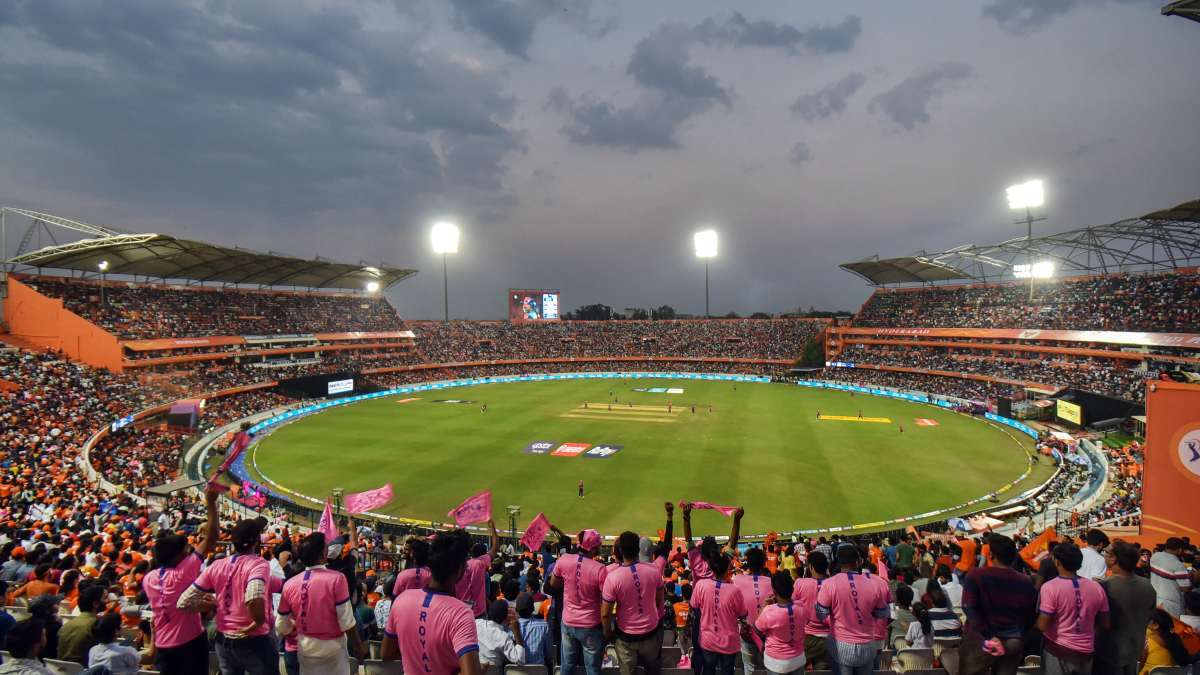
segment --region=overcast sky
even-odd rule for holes
[[[427,230],[434,219],[451,218],[464,230],[461,252],[449,260],[451,313],[458,317],[500,318],[507,287],[560,287],[564,309],[599,301],[618,308],[669,304],[684,312],[703,312],[703,267],[691,254],[691,233],[703,225],[719,230],[721,251],[711,268],[713,313],[859,307],[870,289],[836,264],[878,253],[887,256],[1009,238],[1023,232],[1005,211],[1004,186],[1033,176],[1046,180],[1049,220],[1037,227],[1055,231],[1108,222],[1200,197],[1200,85],[1200,24],[1159,15],[1160,0],[962,0],[886,2],[647,0],[478,0],[323,2],[303,0],[6,0],[0,8],[0,202],[133,231],[155,231],[262,250],[417,268],[421,273],[389,291],[404,317],[441,316],[441,262],[431,253]]]

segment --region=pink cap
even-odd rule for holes
[[[601,544],[601,537],[597,530],[591,529],[587,529],[582,532],[580,544],[581,548],[587,551],[594,551],[598,549]]]

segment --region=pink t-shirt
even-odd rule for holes
[[[268,562],[260,556],[240,554],[218,560],[202,571],[193,585],[202,592],[216,594],[216,625],[219,632],[228,633],[239,631],[254,622],[245,603],[245,592],[249,581],[260,580],[266,588],[271,577]],[[266,622],[248,636],[266,635],[271,631],[274,622],[271,602],[266,597],[265,608]]]
[[[808,619],[805,629],[806,634],[823,637],[828,636],[830,629],[828,622],[820,619],[814,611],[819,591],[826,579],[817,579],[806,577],[796,580],[793,589],[792,600],[808,608]]]
[[[431,573],[428,567],[419,567],[415,568],[408,568],[400,572],[395,582],[392,595],[397,597],[406,590],[413,589],[422,590],[432,578]]]
[[[690,603],[691,607],[700,609],[700,644],[703,649],[722,654],[733,654],[739,652],[741,643],[738,619],[747,616],[751,608],[744,595],[736,586],[730,583],[707,578],[695,583]]]
[[[578,628],[592,628],[600,625],[600,609],[602,597],[602,589],[606,576],[605,567],[600,563],[581,554],[569,554],[563,556],[556,562],[552,574],[562,580],[564,604],[562,620],[565,625]]]
[[[1039,613],[1053,616],[1053,620],[1045,635],[1046,639],[1068,649],[1082,653],[1092,653],[1094,649],[1095,621],[1098,614],[1107,613],[1109,609],[1106,593],[1098,583],[1090,579],[1058,577],[1042,584],[1039,595]]]
[[[392,605],[385,627],[386,635],[396,640],[400,651],[404,672],[412,674],[422,673],[445,674],[459,672],[459,657],[472,651],[478,651],[476,625],[470,609],[465,603],[448,593],[430,590],[409,589],[396,598]]]
[[[733,583],[744,595],[747,601],[747,607],[751,610],[749,619],[752,623],[757,617],[760,610],[766,605],[768,599],[773,593],[770,575],[740,574],[733,578]]]
[[[817,596],[817,611],[828,610],[832,637],[839,642],[854,644],[864,644],[876,640],[877,619],[888,616],[889,599],[886,587],[876,583],[872,574],[846,572],[830,577],[822,584]]]
[[[143,581],[143,587],[153,611],[153,633],[155,645],[160,648],[178,647],[198,637],[204,630],[200,614],[177,609],[177,604],[180,596],[199,576],[203,563],[199,555],[193,552],[174,568],[161,567],[146,574]]]
[[[755,622],[756,628],[767,636],[763,651],[773,659],[786,660],[796,658],[804,653],[805,624],[812,615],[812,609],[794,601],[785,605],[771,604],[764,607],[759,614]]]
[[[663,586],[662,573],[655,564],[637,563],[627,566],[620,566],[615,570],[609,572],[604,582],[602,595],[605,602],[616,604],[617,625],[622,633],[633,636],[641,636],[656,630],[660,619],[657,589]]]
[[[688,563],[694,581],[714,577],[707,563],[703,558],[698,547],[693,547],[687,550]]]
[[[490,554],[485,554],[479,557],[468,560],[464,573],[455,587],[455,596],[468,605],[476,618],[486,613],[488,603],[487,590],[488,574],[492,559]]]
[[[282,616],[292,615],[298,636],[327,640],[338,639],[344,632],[338,623],[338,606],[351,600],[345,574],[320,567],[310,569],[289,579],[283,586],[278,612]]]

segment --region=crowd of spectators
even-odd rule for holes
[[[381,294],[355,295],[344,293],[310,293],[240,290],[225,288],[192,288],[112,281],[105,283],[103,290],[95,282],[57,277],[24,277],[20,280],[46,295],[62,299],[66,308],[124,339],[170,338],[212,336],[294,334],[298,333],[401,330],[405,326],[396,311]]]
[[[863,386],[876,386],[927,392],[939,395],[975,401],[987,401],[1001,396],[1012,397],[1018,394],[1020,389],[1009,384],[987,382],[956,377],[871,369],[867,368],[825,368],[815,379],[820,379]]]
[[[855,325],[877,327],[952,327],[1096,330],[1151,332],[1193,332],[1200,323],[1200,272],[1144,275],[1122,274],[1073,279],[1069,278],[1037,283],[1033,301],[1029,300],[1029,285],[1019,282],[875,292],[855,319]]]
[[[1068,387],[1074,387],[1121,399],[1139,401],[1144,399],[1144,380],[1153,378],[1155,374],[1128,368],[1110,359],[1060,356],[1038,359],[994,356],[995,352],[965,349],[953,349],[941,347],[907,346],[902,347],[858,344],[850,344],[842,353],[841,360],[854,363],[915,368],[960,373],[969,373],[1037,384],[1052,390]]]

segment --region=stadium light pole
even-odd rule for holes
[[[106,304],[106,293],[105,289],[106,275],[110,263],[106,260],[101,260],[98,264],[98,268],[101,274],[101,282],[100,286],[101,294],[101,303],[102,305]]]
[[[376,293],[380,290],[380,286],[379,282],[375,281],[368,281],[365,286],[365,289],[368,294],[372,294]]]
[[[716,257],[718,248],[718,236],[715,230],[702,230],[695,233],[693,239],[696,257],[703,259],[705,267],[705,317],[710,319],[709,290],[709,259]]]
[[[1026,182],[1008,187],[1006,193],[1010,209],[1019,212],[1024,209],[1025,215],[1023,219],[1019,218],[1014,222],[1027,224],[1027,246],[1029,258],[1030,274],[1030,289],[1029,300],[1033,301],[1035,276],[1032,272],[1035,265],[1032,247],[1032,223],[1047,220],[1046,216],[1034,218],[1033,209],[1044,205],[1044,185],[1040,179],[1033,179]]]
[[[434,253],[442,254],[443,260],[444,304],[444,322],[448,322],[449,318],[448,305],[448,286],[447,255],[451,253],[457,253],[459,240],[459,228],[453,223],[442,221],[433,225],[431,234]]]

